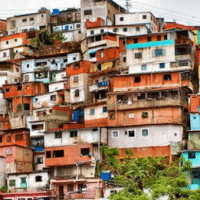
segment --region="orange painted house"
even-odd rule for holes
[[[6,21],[2,19],[0,19],[0,33],[3,32],[7,31],[6,30]]]
[[[0,137],[0,147],[8,145],[17,145],[25,147],[30,147],[30,140],[29,129],[12,129],[10,130],[4,131],[4,132]]]

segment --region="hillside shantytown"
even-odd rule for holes
[[[131,13],[112,0],[81,0],[81,9],[71,8],[64,10],[41,8],[38,12],[12,16],[0,22],[0,187],[6,187],[6,192],[0,194],[4,200],[94,199],[107,198],[110,191],[109,186],[105,186],[106,174],[99,176],[101,172],[99,166],[104,157],[100,149],[102,145],[119,148],[121,153],[119,159],[123,158],[125,149],[131,149],[135,157],[164,157],[168,162],[180,155],[186,159],[191,161],[194,175],[190,180],[190,188],[196,190],[200,185],[200,109],[199,78],[198,72],[200,59],[200,28],[196,26],[188,26],[173,22],[165,22],[164,18],[156,18],[152,12],[137,12]]]

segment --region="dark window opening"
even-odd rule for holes
[[[141,59],[142,57],[142,53],[135,53],[135,59]]]
[[[32,125],[32,130],[43,130],[43,124],[35,124],[37,125]]]
[[[188,158],[196,158],[196,156],[195,152],[188,152]]]
[[[136,39],[138,38],[134,39],[134,43],[138,43],[138,39]]]
[[[135,137],[135,131],[133,130],[129,131],[128,132],[128,136],[131,137]]]
[[[56,101],[56,95],[51,95],[50,98],[51,101]]]
[[[51,151],[46,151],[46,158],[51,158]]]
[[[59,132],[55,132],[55,138],[62,138],[62,132],[61,131]]]
[[[142,100],[145,99],[145,93],[138,93],[138,100]]]
[[[2,143],[3,138],[4,137],[0,136],[0,143]]]
[[[79,97],[79,89],[76,89],[75,92],[75,97]]]
[[[167,80],[165,81],[170,80],[171,80],[171,74],[165,74],[164,76],[164,80]]]
[[[11,142],[11,136],[9,134],[7,137],[7,142]]]
[[[127,28],[123,28],[123,32],[127,32],[128,29]]]
[[[137,83],[141,82],[141,78],[142,77],[138,76],[136,77],[135,78],[135,83]]]
[[[70,131],[70,137],[77,137],[78,133],[77,135],[77,131]]]
[[[126,62],[126,57],[123,57],[123,62]]]
[[[114,120],[115,119],[115,115],[114,114],[110,114],[109,116],[110,120]]]
[[[90,154],[89,153],[89,148],[82,148],[81,150],[81,154],[82,156]]]
[[[60,157],[64,157],[64,150],[55,150],[57,151],[53,151],[53,157],[55,158]]]
[[[140,27],[136,27],[136,31],[140,31]]]
[[[161,41],[161,35],[158,35],[157,37],[157,41]]]
[[[42,182],[42,176],[36,176],[35,178],[35,182]]]
[[[9,88],[7,88],[6,87],[5,92],[9,92]]]
[[[142,112],[142,116],[143,118],[147,118],[148,116],[148,112]]]
[[[84,10],[84,15],[92,15],[92,10]]]
[[[164,40],[167,40],[167,35],[164,35]]]
[[[43,164],[43,157],[38,157],[37,160],[37,164]]]
[[[20,141],[23,140],[23,134],[16,134],[15,139],[16,141]]]
[[[124,17],[120,17],[120,21],[124,21]]]
[[[74,191],[74,185],[72,184],[68,185],[67,186],[68,192],[73,191]]]
[[[143,15],[143,19],[147,19],[147,15]]]
[[[152,41],[152,37],[147,37],[147,42],[151,42]]]
[[[17,88],[17,90],[22,90],[22,85],[18,85]]]
[[[30,105],[31,104],[28,103],[24,104],[24,110],[30,110]]]

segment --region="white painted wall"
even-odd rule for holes
[[[170,142],[181,142],[182,140],[183,131],[183,127],[179,125],[154,125],[152,126],[141,126],[137,127],[117,128],[113,128],[108,130],[108,146],[112,147],[123,148],[140,147],[161,146],[165,146],[170,144]],[[129,130],[135,130],[135,137],[129,137],[128,134],[126,136],[124,132]],[[148,132],[148,137],[142,137],[142,130],[147,128]],[[119,132],[119,137],[114,137],[113,138],[112,131],[116,131],[117,129]],[[176,132],[177,136],[174,136]]]
[[[45,122],[33,122],[31,123],[30,124],[30,137],[36,136],[40,136],[45,134],[43,133],[46,129],[46,126]],[[43,125],[43,129],[39,130],[35,130],[31,127],[34,125]]]
[[[87,29],[87,37],[90,36],[94,35],[101,34],[101,30],[104,30],[104,32],[108,32],[118,34],[127,36],[130,35],[140,35],[147,34],[148,30],[147,26],[145,25],[137,25],[127,26],[123,24],[122,26],[101,27],[95,28]],[[139,27],[140,30],[138,31],[137,32],[136,27]],[[122,30],[125,28],[127,28],[127,31]],[[91,34],[91,31],[94,31],[94,34]],[[117,30],[115,33],[114,29],[118,29]]]
[[[89,143],[98,142],[99,140],[99,134],[98,129],[78,129],[77,132],[77,137],[70,137],[70,131],[74,131],[73,130],[63,131],[62,134],[62,138],[55,138],[55,134],[54,132],[50,133],[48,133],[44,135],[45,147],[59,146],[72,145],[76,143],[77,142],[82,142]]]
[[[51,96],[54,95],[56,95],[58,94],[55,92],[51,93],[50,93],[43,95],[34,96],[33,99],[33,106],[34,108],[38,108],[51,107],[56,104],[58,100],[57,97],[57,96],[56,97],[56,101],[51,101]]]
[[[5,186],[5,180],[6,176],[5,178],[6,168],[6,158],[5,157],[1,157],[0,155],[0,189],[4,184]]]
[[[60,90],[64,90],[64,80],[63,82],[59,82],[51,83],[49,85],[49,92],[52,92]]]
[[[89,120],[93,120],[98,119],[107,118],[108,116],[108,112],[103,113],[103,107],[107,107],[106,103],[105,105],[98,105],[97,107],[97,105],[94,107],[86,107],[85,110],[84,115],[85,121]],[[90,109],[91,109],[94,108],[95,110],[95,114],[93,115],[90,114]]]
[[[27,174],[26,173],[22,174],[9,174],[7,178],[8,191],[9,190],[11,190],[13,188],[20,188],[20,178],[22,177],[26,177],[27,185],[27,190],[30,191],[37,191],[37,188],[45,187],[48,183],[49,177],[48,172],[42,171],[44,172],[38,172]],[[37,177],[35,176],[42,176],[42,181],[40,182],[36,182],[35,178]],[[13,186],[9,186],[9,181],[11,180],[15,180],[15,187]]]

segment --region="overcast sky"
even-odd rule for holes
[[[150,11],[157,17],[164,17],[166,21],[174,21],[188,25],[200,25],[200,16],[199,12],[200,8],[200,4],[199,0],[141,0],[130,0],[132,6],[130,10],[131,12],[140,11]],[[54,8],[59,8],[61,11],[70,7],[74,7],[79,8],[80,6],[80,0],[0,0],[0,19],[5,19],[15,15],[29,13],[33,12],[37,12],[38,8],[45,7],[51,10]],[[114,0],[124,7],[126,0]]]

